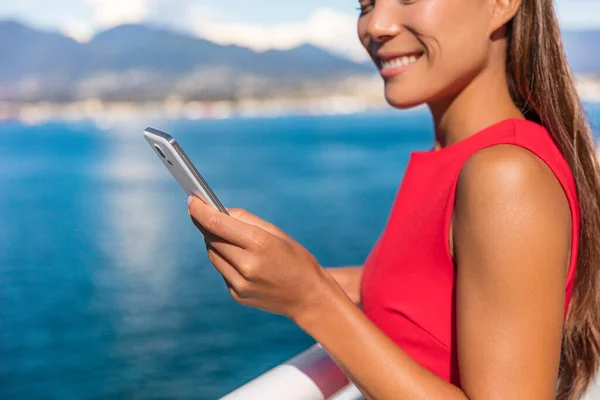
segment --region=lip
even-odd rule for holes
[[[424,53],[420,51],[404,52],[381,52],[381,51],[377,53],[378,66],[381,76],[384,78],[390,78],[406,72],[410,70],[415,64],[419,62]],[[391,68],[383,69],[382,65],[383,61],[387,61],[402,57],[410,57],[413,56],[417,57],[417,61],[411,64],[405,65],[395,68]]]
[[[415,63],[414,63],[412,64],[411,64],[396,68],[382,69],[380,69],[380,73],[383,78],[391,78],[403,73],[407,72],[409,70],[413,67]]]
[[[406,57],[415,56],[419,58],[424,54],[423,51],[398,52],[377,51],[376,56],[380,63],[382,62],[380,61],[388,61],[393,59],[408,56]]]

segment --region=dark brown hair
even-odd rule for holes
[[[535,121],[546,127],[570,166],[576,182],[581,213],[581,223],[574,289],[564,329],[557,400],[575,400],[581,397],[596,374],[600,357],[600,208],[598,203],[600,198],[600,169],[593,137],[577,92],[572,74],[568,65],[552,0],[525,0],[509,27],[508,40],[507,73],[512,97],[528,119]]]

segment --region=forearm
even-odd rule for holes
[[[405,353],[374,324],[369,320],[355,304],[337,288],[328,289],[320,306],[298,317],[295,322],[324,347],[367,398],[380,400],[411,399],[432,399],[463,400],[467,398],[462,391],[432,373],[412,359]]]
[[[351,266],[347,267],[324,268],[336,281],[342,288],[350,299],[356,304],[360,304],[361,300],[360,286],[363,273],[363,266]]]

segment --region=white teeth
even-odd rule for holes
[[[403,66],[411,64],[417,61],[418,59],[419,58],[413,55],[411,56],[404,56],[393,59],[392,60],[382,61],[382,68],[384,69],[399,68]]]

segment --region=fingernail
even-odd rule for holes
[[[189,206],[189,204],[190,206],[193,201],[193,196],[190,195],[187,200],[188,207]]]

